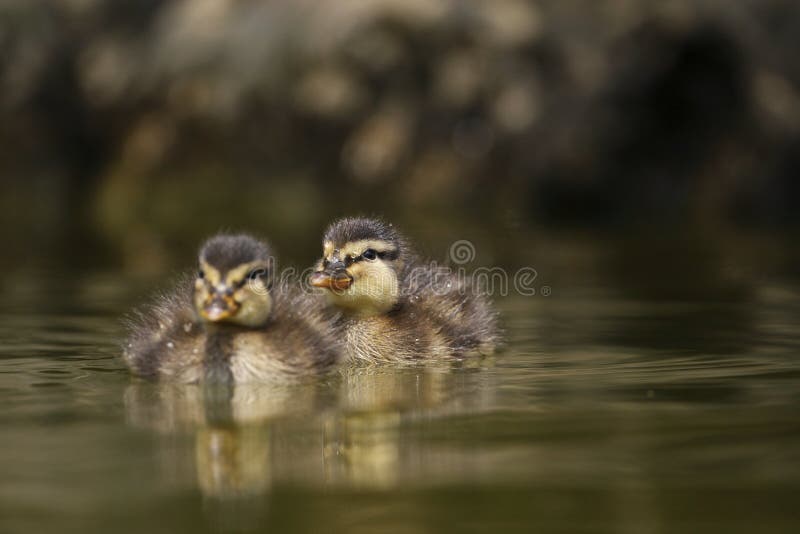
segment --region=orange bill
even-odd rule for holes
[[[315,272],[310,276],[309,283],[314,287],[319,287],[334,290],[345,290],[349,288],[352,283],[352,278],[346,274],[339,274],[333,275],[323,272]]]
[[[203,307],[200,313],[207,320],[215,322],[224,320],[234,315],[239,310],[239,305],[231,296],[226,296],[214,295],[204,303]]]

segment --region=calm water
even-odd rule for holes
[[[498,357],[443,366],[350,368],[321,381],[287,387],[241,387],[229,398],[212,400],[198,387],[160,386],[132,381],[118,358],[119,317],[152,286],[110,274],[59,275],[25,273],[5,282],[0,318],[0,436],[0,532],[211,532],[237,530],[348,532],[796,532],[800,525],[800,350],[800,287],[789,281],[756,281],[734,291],[647,292],[613,278],[583,278],[581,285],[553,275],[552,296],[499,298],[510,348]]]

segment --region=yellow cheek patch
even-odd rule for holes
[[[360,263],[355,263],[346,269],[346,270],[351,276],[357,280],[363,276],[366,272],[364,265]]]
[[[208,289],[205,282],[201,279],[197,279],[195,283],[195,288],[194,297],[195,303],[198,308],[202,307],[203,304],[208,297],[209,299],[209,294]]]
[[[358,286],[358,292],[363,292],[366,294],[377,295],[388,291],[391,292],[395,290],[397,283],[397,277],[393,270],[381,263],[358,263],[351,266],[347,271],[353,276],[355,280],[354,284]]]
[[[382,262],[365,262],[352,265],[347,271],[356,279],[345,292],[331,292],[329,297],[338,307],[363,316],[369,316],[387,312],[397,303],[399,296],[399,286],[396,274],[392,269]]]

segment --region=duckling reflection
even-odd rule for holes
[[[271,480],[269,445],[270,438],[269,427],[264,425],[252,425],[241,427],[203,427],[198,430],[196,437],[196,461],[198,486],[204,495],[228,497],[264,493],[269,487]]]
[[[312,286],[324,289],[329,302],[334,308],[343,312],[341,320],[347,352],[351,358],[364,361],[411,360],[493,353],[499,342],[496,315],[486,297],[474,289],[467,280],[448,274],[423,266],[407,239],[391,225],[377,219],[345,218],[333,223],[327,230],[323,239],[324,254],[308,281]]]
[[[497,404],[494,377],[489,359],[470,360],[408,365],[349,365],[327,381],[279,386],[263,384],[213,385],[156,384],[142,381],[130,385],[124,397],[128,424],[153,431],[159,437],[158,450],[163,458],[162,473],[182,486],[196,487],[215,501],[239,501],[244,497],[260,495],[279,484],[389,489],[408,481],[465,468],[464,459],[447,446],[439,447],[427,440],[429,432],[438,428],[437,420],[462,414],[486,412]]]
[[[273,452],[276,434],[280,435],[282,431],[276,429],[277,421],[290,415],[314,413],[319,403],[327,401],[318,397],[316,388],[309,384],[280,385],[244,384],[235,386],[162,384],[140,382],[129,385],[124,397],[127,421],[130,425],[154,431],[164,439],[159,451],[165,454],[163,474],[176,478],[176,483],[196,485],[205,496],[226,499],[259,494],[269,490],[273,477]],[[181,438],[189,438],[193,443],[180,446]],[[186,465],[186,458],[194,458],[194,465]],[[319,457],[318,449],[308,455]],[[296,451],[303,455],[309,451]]]
[[[488,360],[479,362],[430,362],[425,365],[404,366],[388,368],[378,365],[353,365],[341,370],[340,408],[339,416],[325,420],[325,474],[327,483],[384,489],[396,487],[407,477],[418,476],[421,470],[432,475],[452,462],[442,462],[429,445],[423,443],[423,435],[410,430],[421,422],[458,414],[488,411],[495,402],[495,389],[491,374],[485,369],[492,364]]]

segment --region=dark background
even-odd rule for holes
[[[247,229],[269,236],[287,258],[308,263],[318,251],[321,230],[332,217],[350,213],[380,214],[397,221],[440,253],[446,242],[465,237],[479,242],[483,262],[523,261],[533,247],[540,252],[564,233],[582,233],[603,246],[624,247],[609,235],[634,235],[634,241],[661,247],[673,237],[695,251],[721,247],[755,258],[775,235],[792,236],[798,223],[800,146],[800,11],[795,0],[679,1],[527,1],[331,0],[307,1],[201,0],[193,1],[1,0],[0,13],[0,158],[3,268],[27,268],[33,265],[83,267],[95,265],[152,273],[186,261],[202,237],[220,229]]]

